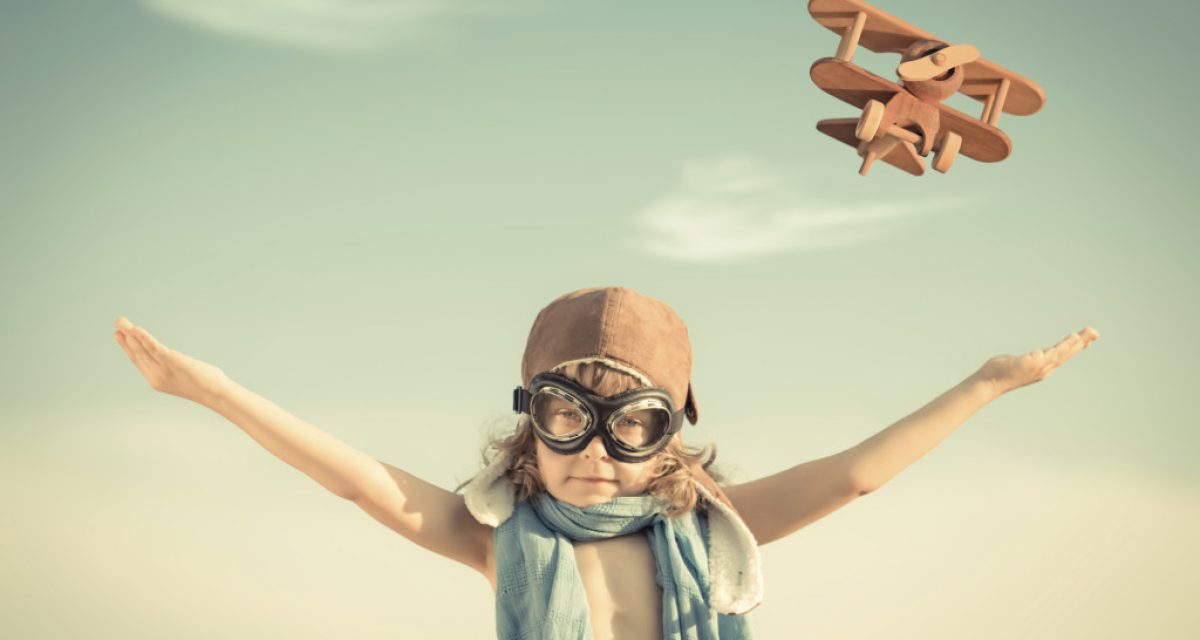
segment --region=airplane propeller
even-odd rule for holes
[[[916,59],[901,63],[897,69],[897,75],[904,81],[923,81],[931,79],[948,71],[955,67],[967,64],[976,60],[980,57],[980,52],[976,47],[966,44],[950,46],[928,54]]]

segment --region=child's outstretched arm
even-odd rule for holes
[[[1051,348],[1033,351],[1021,356],[998,356],[987,361],[978,371],[916,411],[856,446],[834,455],[804,463],[776,474],[747,483],[726,488],[726,492],[760,545],[782,538],[829,514],[860,496],[875,490],[936,446],[980,408],[1006,392],[1044,379],[1059,366],[1099,337],[1099,333],[1090,327],[1068,336]]]
[[[423,481],[399,469],[376,460],[293,415],[228,378],[221,369],[164,346],[147,331],[119,317],[114,337],[153,389],[197,402],[227,418],[278,458],[306,474],[335,495],[353,502],[373,517],[418,544],[487,574],[492,530],[474,520],[465,507],[462,497]]]
[[[851,449],[852,466],[855,483],[863,493],[874,491],[940,443],[978,409],[1007,392],[1044,379],[1070,358],[1099,338],[1099,333],[1089,326],[1077,332],[1070,334],[1052,347],[1035,350],[1020,356],[1006,355],[991,358],[976,372],[920,409]]]

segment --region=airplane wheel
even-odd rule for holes
[[[942,142],[934,157],[933,168],[942,173],[948,172],[956,158],[960,149],[962,140],[960,135],[953,132],[947,132],[943,138]]]
[[[856,137],[861,140],[868,141],[874,139],[881,125],[885,109],[884,104],[877,100],[869,100],[865,106],[857,124],[855,132]]]

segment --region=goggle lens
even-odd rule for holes
[[[612,432],[615,438],[631,448],[638,449],[655,444],[663,437],[670,425],[670,413],[664,408],[648,408],[633,411],[617,416],[613,420]]]
[[[590,424],[590,417],[584,408],[564,394],[556,393],[550,389],[543,389],[533,395],[530,402],[530,413],[535,426],[545,434],[554,438],[569,439],[583,434]]]

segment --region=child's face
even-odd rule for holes
[[[595,436],[583,451],[573,454],[560,454],[550,449],[539,439],[535,439],[538,465],[543,483],[550,494],[557,499],[580,508],[585,508],[620,497],[641,495],[647,491],[657,456],[638,463],[625,463],[609,457],[601,437]],[[601,482],[587,478],[603,478]]]

